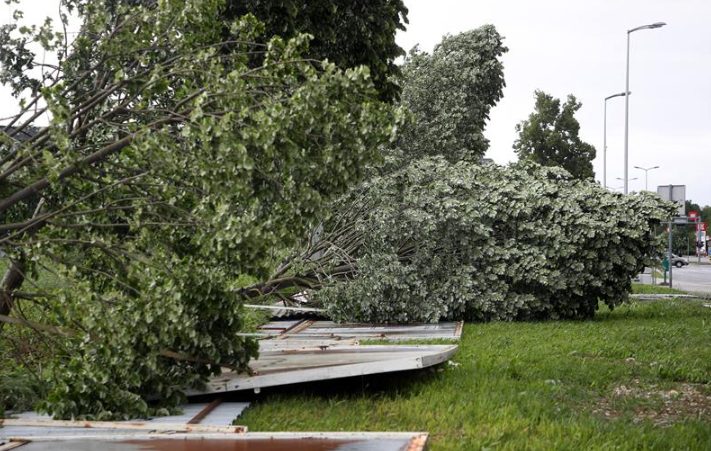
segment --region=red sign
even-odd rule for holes
[[[698,212],[693,210],[690,210],[688,213],[688,217],[689,221],[695,222],[697,220],[698,216]]]
[[[707,230],[707,223],[703,222],[701,222],[697,224],[697,230],[700,231],[706,232]]]

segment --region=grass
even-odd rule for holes
[[[431,450],[478,449],[711,449],[711,310],[698,301],[665,301],[628,304],[611,312],[604,308],[593,321],[569,322],[467,324],[454,363],[425,371],[318,384],[275,393],[262,393],[238,421],[253,431],[429,431]]]
[[[637,294],[686,294],[686,292],[684,291],[664,286],[638,283],[632,283],[632,293]]]

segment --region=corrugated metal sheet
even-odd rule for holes
[[[55,451],[205,451],[366,451],[424,451],[429,434],[417,432],[303,432],[295,433],[272,433],[218,434],[177,434],[167,435],[145,434],[122,435],[116,434],[76,437],[69,436],[35,437],[15,449],[22,451],[50,450]],[[22,438],[17,438],[16,443],[21,443]]]
[[[40,424],[44,422],[57,424],[61,423],[51,421],[51,417],[33,412],[23,412],[9,416],[13,419],[22,420],[29,424],[24,426],[12,425],[4,425],[0,430],[0,439],[19,436],[32,437],[51,435],[95,435],[99,433],[131,433],[132,429],[121,429],[120,424],[136,424],[136,421],[124,422],[113,422],[115,427],[110,428],[64,427]],[[198,424],[206,426],[228,426],[248,407],[250,403],[224,402],[214,407]],[[143,423],[147,425],[155,425],[159,427],[165,425],[183,425],[188,423],[207,407],[209,403],[192,403],[180,406],[183,411],[181,414],[147,419]],[[98,425],[102,422],[93,422]]]
[[[250,361],[251,375],[229,371],[211,379],[203,390],[189,390],[187,395],[211,394],[247,390],[258,391],[262,388],[307,382],[419,369],[445,362],[456,352],[458,345],[383,346],[370,346],[348,345],[329,347],[316,347],[295,349],[287,345],[284,349],[262,350],[258,359]]]
[[[260,327],[259,332],[274,337],[306,340],[310,339],[365,339],[394,341],[405,340],[459,340],[461,337],[463,322],[449,322],[433,324],[382,325],[344,323],[337,323],[330,321],[300,320],[292,321],[273,321]]]

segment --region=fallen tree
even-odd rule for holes
[[[145,416],[161,408],[176,406],[186,386],[198,384],[225,366],[246,370],[248,360],[256,355],[256,343],[239,335],[247,325],[236,289],[266,274],[314,223],[329,201],[362,177],[365,165],[378,158],[377,147],[389,139],[394,118],[391,105],[379,102],[366,68],[342,70],[332,64],[303,59],[310,38],[303,34],[288,40],[260,36],[263,26],[251,15],[229,22],[221,21],[223,1],[101,2],[70,0],[62,2],[82,18],[82,30],[73,42],[47,24],[38,28],[3,27],[0,57],[3,63],[0,79],[24,99],[17,114],[0,133],[0,246],[11,266],[3,280],[0,323],[7,322],[51,337],[54,356],[42,375],[50,393],[42,407],[57,417],[115,418]],[[59,64],[38,64],[29,48],[33,42],[59,54]],[[33,286],[39,272],[50,274],[57,284]],[[25,132],[45,116],[51,121],[30,136]]]
[[[246,289],[252,293],[292,293],[302,289],[310,292],[313,303],[325,308],[330,316],[339,320],[377,322],[435,322],[442,319],[495,320],[591,319],[601,302],[612,308],[627,300],[631,279],[662,253],[663,243],[658,242],[655,227],[669,219],[674,208],[653,194],[644,192],[629,196],[613,193],[592,182],[575,180],[563,169],[542,167],[532,163],[503,167],[492,164],[481,165],[468,162],[449,163],[439,156],[419,160],[396,172],[368,180],[337,203],[344,206],[326,222],[318,240],[309,244],[308,250],[282,266],[275,281]]]

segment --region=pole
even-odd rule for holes
[[[695,235],[696,239],[695,241],[695,245],[697,256],[697,263],[700,264],[701,256],[701,252],[702,248],[697,247],[697,243],[701,241],[701,231],[699,225],[699,221],[701,220],[700,216],[697,216],[696,222],[697,222]],[[708,253],[707,251],[707,255],[709,255]]]
[[[673,223],[670,219],[669,226],[668,249],[668,254],[667,259],[668,257],[669,284],[669,288],[673,288],[672,281],[672,266],[673,268],[672,259],[672,227]]]
[[[629,95],[625,95],[625,129],[624,152],[624,194],[628,195],[628,152],[629,130]],[[630,44],[630,30],[627,33],[627,45],[626,68],[626,78],[625,93],[629,93],[629,76]]]
[[[607,97],[604,102],[604,134],[603,157],[603,187],[607,190],[606,173],[606,166],[607,168],[606,161],[607,148],[606,139],[606,127],[607,105]]]
[[[673,218],[674,217],[670,218],[669,227],[668,250],[669,275],[669,286],[670,290],[673,287],[672,282],[673,275],[672,274],[672,270],[673,266],[672,261],[672,234]],[[673,199],[673,185],[669,184],[669,200]]]
[[[624,152],[624,195],[628,194],[628,179],[629,133],[629,95],[625,95],[625,129]],[[635,31],[649,29],[654,29],[662,27],[666,25],[663,21],[640,26],[627,31],[626,67],[626,78],[625,93],[629,94],[630,53],[630,34]]]

